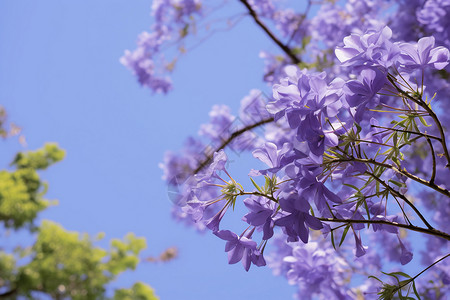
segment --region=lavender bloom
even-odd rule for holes
[[[227,156],[223,150],[215,153],[214,154],[212,163],[204,169],[204,172],[192,176],[194,167],[196,168],[199,160],[197,156],[200,152],[197,147],[205,147],[201,144],[195,142],[192,138],[186,146],[184,159],[180,159],[179,157],[172,154],[166,158],[165,164],[160,164],[165,170],[165,177],[169,185],[169,197],[177,205],[173,207],[173,214],[175,218],[181,221],[186,221],[189,225],[193,225],[202,231],[207,228],[214,230],[218,230],[219,223],[224,213],[220,214],[216,213],[219,203],[213,200],[218,198],[218,188],[212,185],[218,178],[217,172],[225,170],[225,164],[227,160]]]
[[[200,0],[155,0],[152,5],[152,13],[156,22],[152,27],[151,33],[144,32],[138,37],[137,48],[133,51],[126,50],[124,55],[119,61],[132,71],[138,78],[139,83],[143,86],[149,88],[155,92],[160,93],[166,93],[172,89],[171,79],[163,74],[172,69],[173,69],[173,61],[167,63],[160,51],[161,45],[177,36],[181,35],[181,37],[186,34],[184,28],[190,21],[189,17],[195,14],[200,14],[202,6]]]
[[[212,109],[209,114],[210,118],[210,122],[206,124],[202,124],[199,131],[199,135],[207,137],[213,142],[221,142],[228,137],[231,133],[233,121],[235,120],[235,116],[231,115],[231,110],[228,106],[224,105],[214,105]]]
[[[239,113],[239,117],[241,121],[244,125],[249,125],[254,124],[262,120],[269,118],[270,116],[266,108],[266,102],[263,95],[261,91],[254,89],[250,91],[249,95],[245,97],[241,100],[241,104]]]
[[[268,111],[274,114],[275,120],[279,120],[282,116],[286,116],[289,126],[293,129],[297,129],[297,139],[308,143],[310,150],[316,155],[322,155],[326,148],[335,146],[339,143],[337,134],[333,128],[327,128],[325,122],[326,118],[335,117],[342,107],[340,91],[344,83],[342,80],[335,80],[328,86],[325,80],[326,73],[318,73],[308,74],[306,70],[300,71],[294,67],[289,67],[284,70],[289,77],[282,80],[279,85],[274,85],[273,94],[275,101],[268,104]]]
[[[401,240],[397,235],[399,243],[401,250],[400,261],[402,265],[404,265],[408,263],[412,260],[413,256],[413,253],[407,249],[403,243],[402,242]]]
[[[260,16],[271,18],[277,11],[275,6],[272,0],[249,0],[248,2],[257,13]]]
[[[400,63],[404,65],[405,68],[412,68],[410,69],[420,68],[422,69],[431,64],[435,69],[442,70],[449,62],[450,54],[448,49],[442,46],[438,47],[434,47],[435,43],[435,37],[424,37],[419,40],[416,44],[407,43],[403,43],[399,44],[401,52],[399,57]]]
[[[366,252],[367,246],[363,246],[360,238],[356,232],[354,232],[355,244],[356,248],[355,251],[355,255],[356,257],[360,257],[366,254]]]
[[[251,197],[244,200],[245,206],[251,211],[243,217],[244,221],[253,226],[262,226],[263,232],[263,239],[266,240],[270,239],[273,235],[274,220],[272,218],[276,210],[276,208],[273,202],[263,197]]]
[[[448,29],[450,26],[450,2],[447,0],[427,0],[423,5],[416,10],[416,14],[417,20],[420,25],[424,26],[427,31],[432,33],[437,40],[439,45],[444,45],[450,48],[450,34]]]
[[[219,228],[220,222],[224,216],[227,210],[228,206],[226,206],[220,210],[216,215],[207,221],[206,222],[206,227],[214,232],[220,231],[219,230]]]
[[[344,88],[345,98],[350,107],[350,111],[357,123],[361,122],[367,109],[375,107],[379,103],[379,99],[376,95],[378,91],[380,91],[387,82],[386,76],[387,75],[375,68],[371,68],[362,70],[359,80],[351,81],[347,82]]]
[[[124,56],[119,59],[121,63],[132,71],[138,78],[140,84],[149,88],[156,92],[167,93],[172,87],[171,80],[166,76],[157,75],[163,71],[157,68],[153,59],[153,58],[159,50],[160,46],[167,38],[167,27],[161,27],[161,29],[150,33],[144,32],[138,36],[138,48],[132,52],[126,49]]]
[[[336,194],[332,192],[325,186],[323,182],[318,181],[314,178],[309,179],[304,177],[299,183],[301,189],[299,193],[304,198],[313,200],[316,205],[317,209],[321,212],[322,215],[326,216],[330,216],[328,202],[329,201],[339,204],[343,202]]]
[[[368,30],[364,35],[356,34],[352,34],[344,38],[344,47],[335,49],[335,53],[338,59],[342,62],[344,66],[380,66],[387,68],[393,65],[400,51],[398,46],[388,40],[392,37],[392,32],[390,28],[386,26],[380,30]]]
[[[314,296],[321,295],[320,299],[346,299],[353,298],[351,293],[346,285],[344,273],[348,270],[348,266],[346,262],[336,254],[330,243],[323,240],[319,242],[310,242],[307,244],[295,243],[285,244],[281,251],[280,256],[283,252],[282,263],[278,264],[280,270],[275,271],[284,273],[290,284],[299,286],[298,299],[315,299]],[[275,267],[276,260],[272,258],[270,261],[270,266]],[[283,254],[290,249],[290,255]]]
[[[208,181],[217,171],[221,171],[225,170],[225,165],[228,159],[228,158],[226,154],[223,149],[222,149],[217,152],[214,153],[212,163],[207,167],[205,172],[203,173],[199,173],[195,175],[198,181]]]
[[[281,169],[289,162],[287,157],[285,157],[285,154],[292,150],[292,146],[286,142],[280,150],[274,143],[268,142],[261,148],[257,149],[253,151],[253,157],[257,158],[271,168],[265,170],[259,171],[260,174],[267,174],[267,172],[276,173]],[[254,173],[256,174],[259,172]]]
[[[372,224],[372,227],[375,232],[379,230],[383,230],[387,232],[397,234],[398,232],[398,228],[394,226],[383,224]],[[382,215],[378,214],[374,216],[373,215],[372,220],[382,220],[392,222],[398,222],[398,216],[392,215],[394,216],[388,216],[386,217]],[[370,208],[371,212],[375,211],[373,210],[375,205]],[[382,203],[377,203],[381,205],[382,207]]]
[[[157,24],[162,24],[160,23],[169,24],[174,23],[183,25],[189,21],[188,17],[196,13],[200,15],[202,6],[200,0],[155,0],[152,4],[152,15],[155,17]]]
[[[260,257],[254,257],[260,255],[259,251],[256,248],[257,244],[248,237],[244,236],[239,237],[234,233],[228,230],[222,230],[214,233],[217,236],[222,239],[227,241],[225,248],[225,251],[228,252],[228,258],[229,264],[234,264],[242,260],[243,267],[247,272],[251,266],[252,260],[256,262],[260,261]]]
[[[291,193],[288,197],[280,197],[280,205],[284,212],[291,213],[286,216],[280,218],[275,221],[275,225],[279,226],[283,226],[288,236],[288,241],[293,242],[301,239],[304,243],[308,243],[309,231],[308,227],[317,230],[321,229],[323,227],[321,222],[317,219],[309,214],[309,210],[310,206],[307,200],[301,197],[298,197],[295,193]]]

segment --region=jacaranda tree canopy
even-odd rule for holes
[[[207,21],[229,2],[240,2],[240,9],[235,15],[223,16],[232,27],[241,18],[250,18],[261,31],[261,37],[274,42],[276,53],[261,49],[260,57],[266,65],[260,76],[267,84],[267,90],[256,90],[250,85],[248,95],[242,95],[240,111],[234,115],[227,106],[219,104],[211,109],[210,122],[201,126],[197,135],[188,138],[183,149],[165,154],[162,165],[163,176],[172,192],[174,218],[201,231],[207,231],[223,240],[230,264],[241,262],[247,272],[252,265],[261,267],[266,265],[298,287],[297,299],[446,299],[450,293],[449,229],[450,215],[450,156],[447,143],[450,118],[447,112],[450,99],[450,53],[450,0],[382,0],[316,1],[238,0],[234,1],[154,0],[152,7],[153,23],[148,31],[140,33],[136,50],[126,51],[120,62],[131,70],[141,85],[157,93],[168,93],[177,86],[170,80],[170,72],[176,72],[177,62],[212,29]],[[255,168],[247,170],[248,183],[238,182],[230,171],[230,153],[250,152],[255,159]],[[237,211],[234,206],[246,207],[240,223],[230,229],[222,221]],[[421,251],[412,252],[411,243],[418,240],[424,245]],[[403,268],[410,263],[416,264],[415,273],[405,273]],[[237,47],[245,49],[245,39]]]

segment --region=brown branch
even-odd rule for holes
[[[379,162],[373,159],[364,159],[352,157],[348,157],[350,158],[341,159],[337,159],[328,161],[327,163],[342,162],[348,162],[352,161],[359,162],[376,165],[391,169],[396,172],[405,176],[413,180],[431,188],[448,197],[450,197],[450,191],[441,187],[437,185],[433,182],[425,180],[421,178],[406,171],[406,169],[401,170],[389,164]]]
[[[415,103],[419,105],[427,111],[427,112],[434,121],[437,127],[441,137],[440,143],[441,142],[447,161],[447,163],[446,167],[450,169],[450,156],[446,143],[445,135],[443,127],[439,120],[437,116],[427,103],[426,103],[421,99],[417,99],[406,92],[404,91],[399,87],[395,84],[395,79],[396,78],[391,75],[386,77],[388,78],[388,79],[397,91],[406,98],[409,99]]]
[[[369,175],[386,188],[393,196],[397,196],[410,206],[423,222],[430,230],[434,229],[428,222],[425,218],[421,213],[410,200],[391,187],[385,182],[372,173],[368,172],[364,172]]]
[[[291,60],[294,64],[298,64],[302,61],[292,52],[292,50],[280,41],[270,30],[259,18],[256,12],[246,0],[239,0],[247,9],[249,13],[249,14],[258,25],[272,40],[273,41],[280,47]]]
[[[312,5],[312,1],[310,0],[308,0],[307,7],[306,7],[304,12],[301,16],[301,18],[298,24],[297,23],[297,28],[293,31],[286,45],[289,46],[289,45],[294,38],[297,33],[301,27],[307,16],[308,15]]]
[[[344,223],[353,224],[357,223],[362,224],[375,224],[388,225],[422,233],[424,233],[439,237],[444,239],[450,241],[450,235],[444,232],[434,229],[429,229],[412,225],[403,224],[399,223],[382,220],[362,220],[348,219],[326,218],[320,218],[316,218],[323,222],[327,222]]]
[[[402,132],[414,134],[419,135],[419,136],[428,138],[437,140],[441,142],[442,141],[441,138],[431,135],[429,135],[425,133],[418,132],[407,130],[398,129],[381,126],[373,125],[370,126],[372,127],[379,128],[389,130],[400,132]]]
[[[216,152],[222,149],[223,149],[231,142],[236,138],[242,134],[248,131],[260,126],[274,121],[274,120],[271,116],[270,118],[264,119],[256,123],[247,126],[243,128],[232,133],[229,138],[224,141],[223,142],[214,152]],[[206,159],[200,162],[198,166],[193,172],[195,174],[202,170],[212,159],[214,157],[211,155],[207,157],[206,158]]]
[[[430,147],[432,158],[433,167],[432,170],[432,174],[430,180],[429,179],[430,184],[434,184],[434,182],[436,175],[436,159],[434,150],[432,142],[429,137],[428,139],[427,137],[427,141]]]

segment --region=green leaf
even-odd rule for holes
[[[264,192],[262,190],[256,183],[251,176],[250,179],[252,182],[252,183],[258,191],[262,194],[264,194]]]
[[[411,278],[411,276],[403,272],[397,271],[399,272],[393,272],[389,273],[381,272],[386,275],[392,276],[396,277],[394,276],[399,275],[407,278]]]
[[[359,189],[355,186],[350,184],[344,183],[342,184],[344,185],[354,189],[358,191],[360,191],[360,189]]]
[[[351,226],[349,225],[347,225],[345,229],[341,238],[341,240],[339,244],[339,248],[341,246],[344,241],[348,231]]]
[[[415,280],[414,282],[413,280],[412,285],[414,293],[418,300],[421,300],[421,298],[418,292],[417,291],[415,284]]]
[[[269,178],[266,174],[265,177],[265,183],[264,190],[266,194],[269,190],[270,184],[271,186],[271,181],[270,176]]]
[[[404,187],[406,187],[406,184],[402,182],[400,182],[390,179],[389,182],[390,182],[401,188]]]
[[[425,120],[422,116],[419,116],[419,119],[424,126],[429,127],[432,125],[427,124]]]
[[[329,232],[331,233],[331,241],[334,249],[336,250],[335,242],[334,239],[334,235],[333,231]]]

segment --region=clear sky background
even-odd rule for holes
[[[270,94],[270,90],[262,81],[263,62],[257,57],[261,49],[277,51],[260,29],[249,19],[245,19],[229,32],[219,33],[183,57],[179,62],[173,75],[175,89],[169,96],[157,96],[140,87],[129,71],[118,62],[125,49],[134,49],[137,35],[151,26],[150,0],[90,0],[67,1],[55,0],[0,0],[0,104],[6,108],[10,120],[23,128],[22,134],[26,137],[27,147],[22,147],[15,138],[1,142],[0,165],[5,168],[18,150],[32,150],[42,147],[45,142],[56,142],[67,151],[66,159],[42,173],[42,178],[48,181],[50,188],[47,196],[51,199],[59,199],[60,203],[42,213],[39,220],[48,219],[58,222],[69,230],[92,233],[105,232],[107,237],[99,245],[106,246],[108,239],[124,236],[128,231],[147,238],[148,246],[143,256],[156,256],[170,246],[179,248],[179,258],[166,264],[142,263],[136,271],[124,274],[114,283],[114,287],[129,287],[137,280],[151,284],[162,299],[291,299],[294,290],[285,279],[273,276],[269,268],[253,268],[246,274],[241,264],[228,265],[223,241],[210,234],[202,235],[173,221],[170,215],[171,206],[158,164],[162,161],[165,150],[179,150],[185,138],[196,133],[200,124],[209,121],[208,112],[214,104],[229,104],[236,114],[241,99],[253,88],[259,88]],[[223,8],[225,15],[232,15],[245,10],[237,3]],[[243,164],[247,171],[250,164],[246,160]],[[32,239],[23,239],[22,243],[31,243]],[[7,243],[16,243],[12,236]]]

